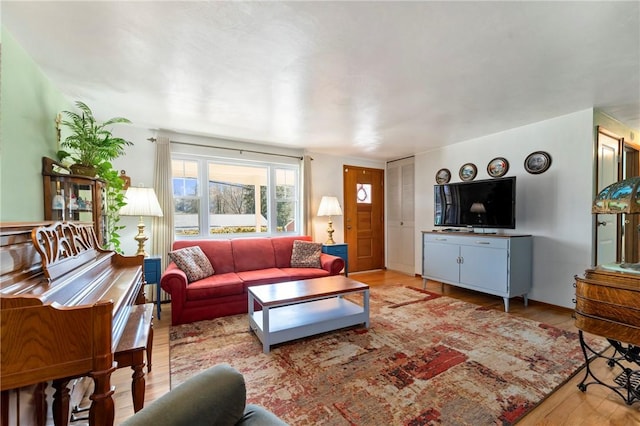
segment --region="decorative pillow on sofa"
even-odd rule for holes
[[[211,276],[215,272],[209,260],[199,246],[192,246],[169,252],[168,254],[171,259],[186,275],[189,283]]]
[[[307,241],[295,240],[293,243],[293,247],[291,259],[291,267],[298,268],[321,268],[320,256],[321,254],[322,244]]]

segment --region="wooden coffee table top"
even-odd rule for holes
[[[267,307],[277,305],[290,304],[325,296],[335,296],[352,292],[368,290],[369,286],[365,284],[340,275],[288,282],[248,287],[248,291],[252,293],[254,297],[263,307]]]

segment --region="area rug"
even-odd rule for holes
[[[268,354],[262,353],[262,345],[249,330],[246,314],[172,327],[170,333],[171,386],[174,387],[196,373],[218,363],[228,363],[241,372],[247,381],[247,401],[266,407],[291,425],[512,425],[577,372],[584,364],[577,334],[536,322],[411,287],[372,287],[370,300],[371,328],[354,327],[278,345]]]

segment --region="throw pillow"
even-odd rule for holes
[[[321,266],[320,258],[321,254],[322,244],[307,241],[295,240],[293,243],[293,247],[291,259],[291,267],[306,268],[320,268]]]
[[[215,272],[209,260],[199,246],[192,246],[169,252],[168,254],[171,259],[186,275],[189,283],[211,276]]]

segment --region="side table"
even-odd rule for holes
[[[160,319],[161,317],[161,306],[160,302],[161,290],[160,284],[161,272],[161,257],[146,257],[144,260],[144,268],[143,268],[146,284],[156,284],[156,296],[157,318]]]
[[[345,267],[344,269],[345,273],[345,277],[348,277],[348,244],[344,243],[337,244],[322,244],[322,252],[328,254],[332,255],[337,256],[343,259],[345,263]]]

